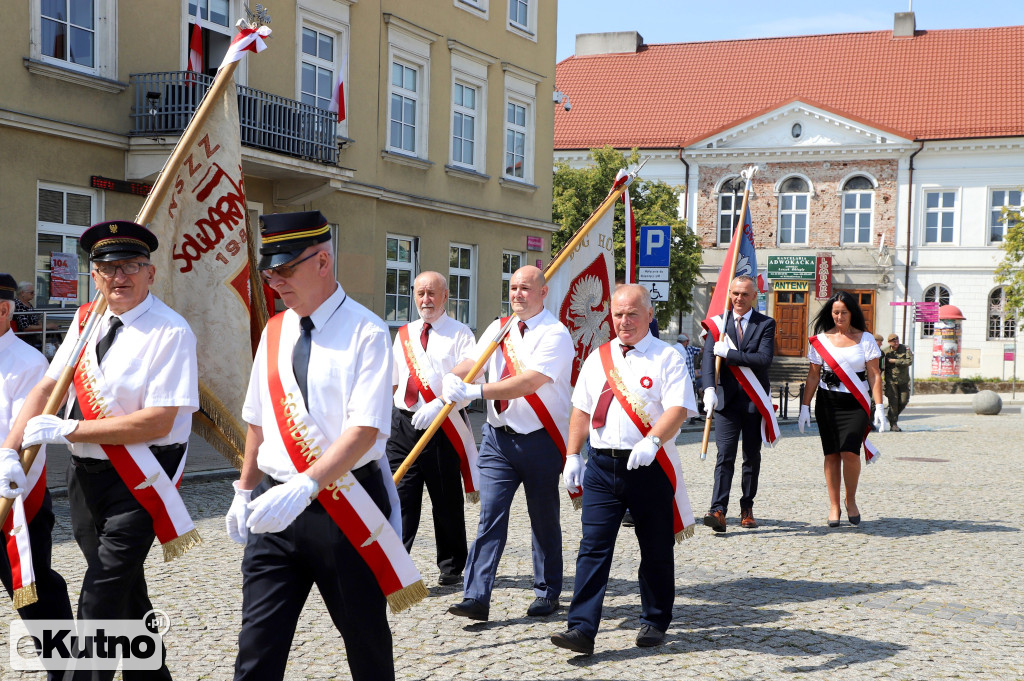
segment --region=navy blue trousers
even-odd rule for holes
[[[741,392],[721,410],[715,412],[715,441],[718,452],[714,480],[714,489],[710,510],[719,510],[727,512],[739,440],[742,434],[742,447],[743,455],[740,506],[741,510],[751,509],[757,492],[761,457],[761,415],[746,394]]]

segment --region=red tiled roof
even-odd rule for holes
[[[796,100],[814,104],[880,128],[899,131],[913,139],[975,138],[1024,135],[1024,26],[990,28],[920,31],[912,38],[893,38],[891,31],[643,46],[637,53],[569,57],[556,66],[556,87],[570,96],[571,112],[556,107],[554,149],[585,149],[609,144],[617,148],[673,148],[687,145],[757,114]]]

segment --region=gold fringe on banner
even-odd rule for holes
[[[15,590],[13,597],[13,605],[15,609],[19,609],[37,602],[38,598],[35,584],[34,582]]]
[[[238,429],[235,420],[229,416],[229,412],[220,400],[200,382],[200,411],[193,413],[193,431],[208,442],[236,468],[240,470],[242,464],[244,448],[244,436]]]
[[[387,601],[392,612],[396,614],[414,605],[428,596],[429,592],[426,586],[420,580],[387,596]]]
[[[580,497],[571,498],[571,502],[575,510],[582,510],[582,496],[578,496]]]
[[[192,548],[200,544],[202,541],[197,529],[193,529],[188,532],[162,545],[164,557],[164,561],[168,562],[183,555]]]
[[[677,544],[682,543],[686,539],[692,538],[694,536],[696,524],[694,523],[687,527],[682,531],[675,534],[675,540]]]
[[[480,495],[479,491],[474,491],[465,494],[466,499],[467,503],[475,504],[480,502]]]

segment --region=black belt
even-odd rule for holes
[[[604,455],[613,458],[628,458],[633,450],[629,449],[610,449],[594,448],[593,451],[598,454]]]
[[[415,412],[403,409],[398,409],[399,412],[408,418],[412,419],[411,418],[415,413]]]
[[[100,459],[71,455],[72,464],[90,474],[103,472],[115,468],[110,459]],[[184,455],[186,448],[186,443],[178,444],[156,446],[149,446],[149,448],[155,456],[160,457],[167,455]]]
[[[503,425],[499,425],[495,426],[492,426],[494,429],[499,430],[509,435],[516,436],[524,435],[528,435],[532,433],[521,433],[507,426]]]
[[[380,473],[380,468],[376,460],[350,471],[357,481],[362,484],[371,477]],[[283,484],[283,483],[270,476],[267,476],[268,483],[272,486]]]

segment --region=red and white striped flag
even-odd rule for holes
[[[188,60],[188,70],[201,73],[203,72],[203,57],[202,34],[200,19],[200,8],[197,0],[196,7],[196,14],[190,40]]]
[[[633,284],[637,282],[637,263],[636,246],[637,240],[635,218],[628,189],[623,192],[624,210],[625,273],[624,283]],[[617,183],[621,177],[627,174],[625,169],[621,169],[616,178]]]
[[[332,98],[328,110],[337,113],[337,120],[339,124],[346,119],[346,108],[344,86],[344,79],[345,63],[343,58],[340,63],[332,94]]]

